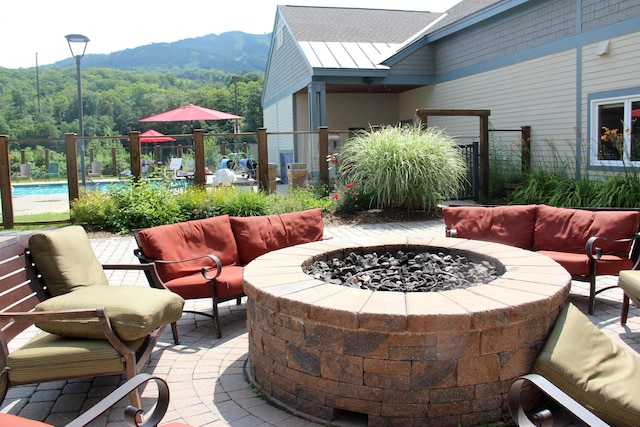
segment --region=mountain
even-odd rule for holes
[[[234,31],[218,35],[214,34],[167,43],[156,43],[107,54],[88,54],[83,57],[82,62],[83,67],[93,67],[126,70],[167,71],[175,69],[214,69],[229,73],[241,73],[255,71],[264,73],[272,34],[257,35]],[[72,57],[47,66],[51,67],[75,67],[75,61]]]

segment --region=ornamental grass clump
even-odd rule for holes
[[[417,127],[406,128],[398,127],[385,127],[378,131],[363,132],[348,141],[340,152],[339,181],[344,185],[349,184],[369,197],[369,208],[403,208],[409,210],[433,211],[446,198],[454,198],[463,190],[466,177],[466,164],[460,153],[456,150],[453,138],[436,128],[421,129]]]

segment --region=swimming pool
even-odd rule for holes
[[[32,184],[14,184],[12,194],[15,197],[35,195],[45,195],[68,194],[68,183],[36,183]],[[129,183],[126,181],[100,181],[96,182],[87,183],[87,189],[91,190],[108,191],[114,188],[124,188]],[[175,184],[173,181],[171,187],[186,186],[186,180],[177,180]]]

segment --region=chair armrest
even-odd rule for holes
[[[545,378],[537,374],[529,374],[518,378],[511,385],[508,394],[508,403],[511,416],[517,426],[532,427],[540,426],[545,427],[553,425],[553,415],[550,410],[546,409],[532,414],[533,423],[529,418],[523,409],[520,401],[521,391],[525,383],[531,383],[539,390],[558,404],[563,408],[585,424],[591,427],[609,427],[609,425],[603,421]]]
[[[107,341],[118,351],[122,354],[123,351],[130,351],[117,335],[112,327],[105,308],[103,307],[97,307],[88,309],[75,309],[54,311],[24,312],[6,312],[0,313],[0,321],[12,323],[24,322],[33,324],[38,321],[64,320],[75,319],[86,319],[97,318],[102,331]]]
[[[151,380],[155,381],[158,388],[158,397],[155,405],[145,421],[139,424],[135,419],[143,417],[143,409],[128,405],[125,410],[125,420],[129,426],[147,427],[156,426],[160,423],[168,408],[170,398],[168,385],[163,379],[143,373],[135,376],[120,386],[87,411],[65,426],[68,427],[81,427],[89,424],[101,415],[106,412],[136,389]]]
[[[167,260],[148,258],[139,248],[134,250],[134,255],[139,259],[141,263],[158,264],[170,264],[183,263],[190,262],[202,259],[207,258],[211,259],[215,265],[216,270],[216,274],[212,277],[208,276],[208,272],[214,268],[211,266],[202,267],[201,271],[202,275],[208,280],[212,280],[219,276],[221,272],[222,268],[222,264],[220,260],[217,256],[213,254],[209,254],[198,256],[192,258],[180,260]]]
[[[82,319],[99,318],[106,318],[106,313],[104,308],[100,308],[61,310],[57,311],[21,312],[4,312],[0,313],[0,319],[9,322],[31,322],[53,320]]]
[[[597,241],[603,241],[615,243],[622,243],[633,242],[640,239],[640,232],[634,235],[626,238],[620,239],[610,239],[605,237],[597,236],[593,236],[589,238],[585,246],[585,251],[588,257],[592,260],[597,261],[603,256],[602,249],[598,247],[594,247]],[[637,263],[637,259],[633,261]]]
[[[156,267],[156,265],[152,262],[148,263],[134,264],[102,264],[103,270],[125,270],[144,271],[149,279],[152,287],[166,289],[164,283],[158,274]]]
[[[221,262],[217,256],[211,254],[209,255],[205,255],[212,259],[216,265],[216,274],[212,277],[208,276],[208,272],[213,268],[211,267],[204,267],[201,269],[201,273],[205,279],[210,280],[212,280],[216,278],[220,275],[222,268],[222,266]]]

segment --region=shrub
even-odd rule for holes
[[[331,199],[325,196],[326,190],[318,187],[308,186],[305,188],[291,189],[285,195],[277,194],[273,194],[269,199],[269,205],[267,209],[269,214],[277,214],[289,212],[300,211],[315,208],[321,208],[325,211],[331,209],[332,205]]]
[[[520,153],[521,149],[520,143],[511,142],[508,146],[501,140],[492,137],[489,146],[489,171],[488,196],[490,200],[500,199],[508,196],[507,192],[505,188],[505,184],[521,184],[524,180],[524,176],[521,170],[521,157]]]
[[[142,228],[194,219],[201,219],[226,214],[234,216],[250,216],[285,213],[319,207],[325,210],[332,206],[331,200],[323,195],[324,189],[313,187],[291,190],[285,194],[268,194],[261,192],[256,192],[248,188],[226,187],[207,188],[199,186],[190,187],[178,192],[167,187],[163,187],[154,182],[131,183],[124,187],[112,188],[108,192],[92,191],[83,193],[81,198],[73,203],[71,214],[72,220],[90,229],[120,232],[127,232],[135,228]]]
[[[173,192],[168,188],[160,186],[148,181],[143,182],[134,182],[124,187],[110,189],[109,193],[116,207],[109,221],[112,231],[126,232],[132,229],[149,227],[183,221],[187,218]]]
[[[269,195],[262,192],[257,192],[246,190],[236,190],[233,188],[230,190],[224,190],[224,197],[222,197],[216,202],[220,209],[221,214],[225,214],[233,216],[255,216],[267,214],[268,200]]]
[[[596,190],[591,206],[600,206],[624,208],[636,208],[640,207],[640,176],[636,173],[628,170],[624,173],[611,176],[599,184]]]
[[[556,189],[565,178],[564,176],[551,171],[538,169],[527,174],[525,181],[514,190],[511,199],[511,203],[516,204],[548,204],[552,197]]]
[[[210,196],[210,192],[206,188],[199,186],[187,187],[184,191],[176,194],[176,200],[180,207],[180,209],[186,219],[203,219],[220,215],[220,210],[219,206],[215,204]]]
[[[115,201],[108,192],[102,192],[98,190],[90,190],[92,191],[83,192],[81,197],[72,202],[70,212],[70,218],[77,224],[82,225],[91,230],[111,230],[111,219],[117,209]]]
[[[455,197],[462,190],[466,173],[466,166],[463,158],[455,148],[453,139],[437,128],[423,130],[418,127],[405,128],[398,126],[384,128],[375,132],[362,132],[347,142],[340,153],[339,181],[343,184],[353,183],[355,188],[359,189],[359,194],[371,195],[370,207],[385,208],[401,208],[433,211],[444,198]]]
[[[339,214],[350,214],[369,209],[372,203],[372,195],[363,193],[356,185],[355,183],[348,183],[343,185],[339,185],[338,190],[332,197],[335,204],[335,212]]]

